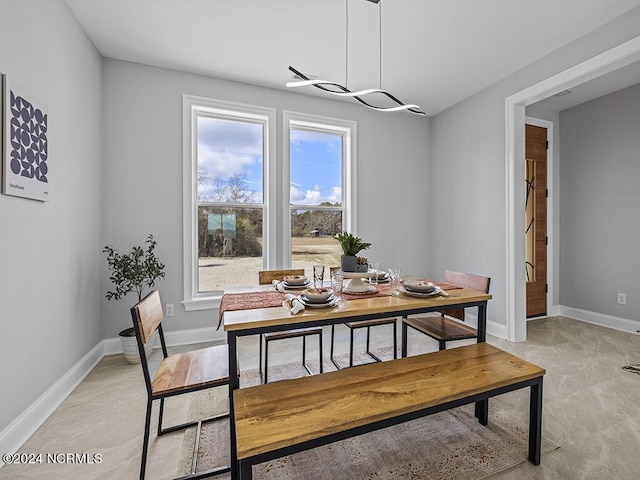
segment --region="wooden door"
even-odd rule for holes
[[[526,187],[525,244],[527,317],[546,315],[547,293],[547,149],[547,129],[542,127],[526,125],[526,144],[525,148],[526,174]]]

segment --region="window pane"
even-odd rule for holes
[[[340,135],[302,130],[290,129],[290,201],[292,205],[342,205],[342,145],[343,139]]]
[[[262,270],[262,237],[263,213],[261,208],[238,208],[198,207],[198,293],[221,290],[226,287],[257,284],[258,270]]]
[[[197,153],[198,159],[197,182],[197,197],[199,202],[263,203],[263,128],[261,124],[201,116],[197,116]]]
[[[342,211],[310,209],[306,210],[294,210],[291,215],[292,249],[292,268],[304,268],[309,275],[314,264],[322,264],[328,267],[340,265],[341,250],[338,241],[333,238],[335,234],[342,230]]]

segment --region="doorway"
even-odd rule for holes
[[[532,125],[528,123],[525,126],[525,184],[526,188],[525,203],[525,261],[526,283],[526,312],[527,318],[547,315],[547,247],[548,243],[547,226],[547,200],[548,196],[547,181],[547,152],[548,148],[547,129],[541,126]]]
[[[524,258],[524,185],[524,140],[525,107],[562,91],[640,60],[640,35],[563,71],[509,96],[505,100],[505,128],[506,148],[505,155],[507,203],[505,260],[506,264],[506,294],[505,301],[507,324],[507,339],[514,342],[526,341],[526,302],[523,284],[525,283]]]

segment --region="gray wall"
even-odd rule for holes
[[[494,298],[489,304],[489,320],[499,325],[506,325],[506,285],[505,274],[506,228],[505,211],[506,207],[505,156],[505,98],[521,90],[613,47],[640,34],[640,9],[636,8],[629,13],[506,78],[432,118],[431,176],[429,180],[431,215],[431,230],[430,267],[437,273],[449,268],[485,274],[492,277],[491,292]]]
[[[560,206],[561,228],[560,253],[560,301],[561,305],[640,321],[640,256],[638,252],[640,196],[640,84],[560,112]],[[618,305],[617,292],[627,293],[627,305]]]
[[[277,109],[277,141],[282,142],[282,109],[356,121],[358,139],[357,194],[358,210],[358,234],[373,244],[366,256],[388,266],[395,265],[417,274],[428,273],[428,214],[425,207],[429,192],[424,180],[429,176],[429,119],[408,115],[386,115],[357,105],[283,91],[257,87],[110,59],[104,60],[105,141],[105,164],[103,182],[105,194],[104,217],[104,242],[125,249],[142,242],[149,232],[159,241],[158,252],[166,266],[167,275],[159,287],[164,302],[176,304],[175,316],[165,321],[167,331],[213,326],[217,311],[186,312],[180,303],[183,299],[182,242],[182,94],[188,94],[273,108]],[[135,299],[131,295],[129,301],[113,302],[102,300],[105,338],[116,337],[119,330],[130,324],[128,309]],[[109,287],[108,274],[103,271],[103,291]]]
[[[2,226],[0,237],[0,383],[2,387],[0,398],[0,432],[103,338],[100,317],[100,301],[103,275],[100,262],[101,204],[101,58],[63,2],[56,0],[2,0],[0,12],[0,72],[6,74],[13,87],[38,100],[48,113],[48,137],[52,200],[48,204],[0,194],[0,219]]]

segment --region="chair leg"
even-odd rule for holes
[[[356,329],[350,328],[350,354],[349,367],[353,367],[354,347],[354,330]]]
[[[397,359],[397,329],[395,321],[392,325],[391,323],[391,325],[393,329],[393,345],[394,359]]]
[[[268,384],[268,356],[269,346],[269,342],[265,337],[265,346],[264,350],[265,350],[264,356],[265,354],[264,361],[264,384]]]
[[[377,355],[373,354],[370,350],[370,328],[372,327],[366,327],[367,329],[366,344],[366,348],[365,352],[373,359],[377,362],[381,362],[382,361]]]
[[[445,350],[446,348],[446,342],[444,340],[440,340],[438,341],[439,345],[439,350]]]
[[[159,415],[158,426],[157,435],[160,436],[164,433],[162,429],[162,424],[164,408],[164,398],[161,398],[160,401]]]
[[[319,373],[323,373],[323,334],[321,331],[318,337],[319,341]]]
[[[330,358],[332,362],[335,366],[337,370],[341,370],[342,367],[339,365],[334,356],[334,340],[335,324],[331,326],[331,333],[330,354]]]
[[[306,349],[307,335],[303,335],[302,342],[303,340],[302,357],[302,363],[305,369],[309,375],[313,375],[313,374],[309,366],[307,365],[306,360]]]
[[[408,332],[408,328],[405,322],[403,321],[402,320],[401,341],[401,357],[404,358],[407,356],[407,344]],[[404,321],[404,316],[403,319]]]
[[[146,463],[150,430],[151,411],[152,407],[152,402],[151,398],[148,398],[147,405],[145,421],[145,425],[143,441],[143,445],[141,461],[140,472],[140,480],[145,480]]]
[[[261,381],[262,383],[263,381],[263,373],[264,375],[263,368],[263,359],[262,354],[263,356],[263,343],[264,339],[262,334],[260,334],[259,337],[259,373]]]

